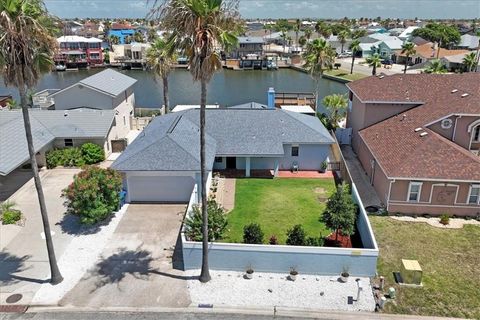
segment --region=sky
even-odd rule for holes
[[[441,19],[446,18],[467,19],[480,18],[480,0],[240,0],[240,12],[244,18],[342,18],[346,16],[350,18],[370,17],[374,18],[380,16],[384,18],[400,18]],[[50,12],[62,18],[84,18],[88,17],[103,18],[144,18],[149,9],[149,0],[44,0]]]

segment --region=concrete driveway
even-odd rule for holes
[[[4,297],[14,293],[22,292],[24,298],[20,301],[27,304],[43,282],[48,281],[50,275],[48,259],[37,195],[33,180],[31,179],[13,194],[9,199],[17,204],[17,208],[21,210],[26,220],[23,227],[11,225],[0,225],[0,287],[0,302],[5,301]],[[81,170],[75,169],[55,169],[40,172],[50,222],[57,259],[62,255],[71,240],[71,236],[63,232],[64,225],[62,225],[65,215],[64,199],[61,198],[61,191],[73,181],[73,176]]]
[[[172,262],[173,250],[177,240],[186,206],[182,205],[130,205],[115,231],[111,239],[102,252],[101,257],[92,269],[87,272],[79,283],[60,301],[60,305],[98,308],[103,307],[185,307],[191,304],[183,271],[173,269]]]

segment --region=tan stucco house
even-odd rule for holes
[[[461,74],[438,75],[434,74],[381,75],[369,77],[347,84],[350,91],[347,119],[347,127],[352,128],[352,146],[379,197],[390,213],[442,215],[447,214],[461,216],[480,216],[480,73],[467,73]]]

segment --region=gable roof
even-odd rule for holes
[[[460,54],[470,52],[467,50],[459,49],[455,50],[451,50],[443,48],[440,48],[440,52],[436,52],[439,50],[433,47],[435,46],[430,42],[415,47],[416,52],[415,56],[421,56],[427,59],[432,59],[436,58],[438,53],[438,58],[442,58],[442,57]],[[402,56],[406,56],[400,52],[399,50],[398,55]]]
[[[116,71],[112,69],[107,69],[103,71],[79,81],[79,83],[89,87],[94,88],[101,91],[111,95],[115,97],[117,96],[135,84],[137,80],[126,75],[122,73]]]
[[[392,117],[361,130],[359,134],[389,178],[430,179],[480,181],[480,157],[474,155],[467,150],[429,129],[428,125],[448,116],[456,114],[480,114],[480,73],[466,73],[464,74],[415,74],[384,76],[384,78],[372,77],[349,83],[348,87],[362,100],[369,101],[385,101],[410,103],[415,100],[419,104],[397,116]],[[375,92],[367,89],[368,85],[375,88]],[[428,134],[420,136],[422,132]],[[422,129],[416,132],[417,127]],[[455,88],[459,91],[452,92]]]
[[[215,155],[234,156],[259,156],[280,157],[284,155],[283,143],[300,143],[329,144],[333,143],[333,139],[318,119],[310,116],[281,110],[269,109],[240,109],[224,108],[222,109],[206,109],[206,117],[207,167],[212,168]],[[191,109],[158,117],[157,116],[127,148],[114,163],[112,167],[121,171],[200,171],[199,146],[199,109]]]
[[[35,152],[39,151],[46,146],[56,138],[105,138],[108,134],[113,123],[115,112],[114,110],[101,110],[78,109],[69,111],[53,110],[29,110]],[[28,151],[22,112],[17,110],[11,111],[0,111],[0,151],[0,175],[6,175],[28,160],[29,156]]]
[[[478,36],[467,34],[465,34],[461,36],[461,40],[459,44],[456,46],[460,47],[464,47],[470,49],[477,49],[479,46],[480,37]]]

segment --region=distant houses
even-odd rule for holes
[[[87,38],[80,36],[72,35],[74,36],[60,36],[57,40],[59,48],[54,58],[54,60],[57,65],[61,64],[71,68],[84,68],[88,66],[104,64],[103,63],[102,40],[97,38]]]
[[[112,36],[118,37],[119,43],[120,44],[125,44],[130,41],[128,41],[128,37],[133,37],[135,33],[135,32],[134,28],[130,25],[128,24],[114,23],[111,26],[110,30],[108,32],[108,39]]]

